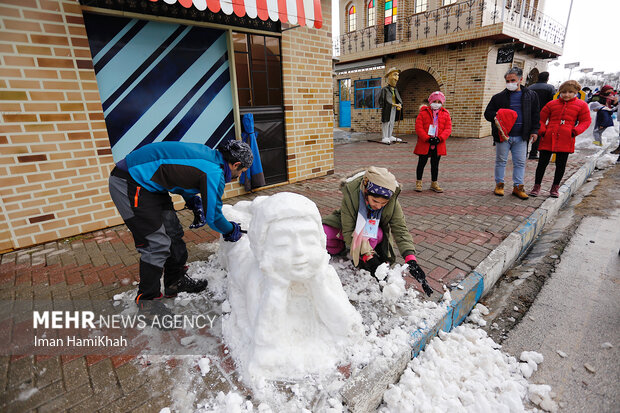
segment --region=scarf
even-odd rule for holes
[[[372,253],[373,250],[368,240],[371,239],[363,235],[363,230],[368,219],[375,219],[380,222],[382,210],[383,208],[376,210],[372,210],[367,203],[364,194],[364,189],[360,187],[359,198],[359,203],[358,214],[355,228],[352,237],[351,252],[352,260],[357,267],[361,255]]]

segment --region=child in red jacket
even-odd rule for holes
[[[443,93],[439,91],[435,91],[428,98],[429,105],[422,105],[415,124],[415,128],[418,139],[413,153],[419,156],[416,173],[416,186],[415,191],[422,192],[422,179],[425,166],[429,157],[431,160],[431,177],[432,181],[430,189],[436,192],[444,192],[437,182],[438,176],[438,167],[441,156],[446,154],[446,142],[452,131],[450,113],[442,106],[445,102],[445,97]]]
[[[539,159],[535,176],[535,185],[528,195],[539,196],[542,180],[552,154],[556,153],[556,166],[553,184],[550,191],[550,196],[557,198],[559,194],[559,185],[565,171],[568,155],[574,152],[575,137],[585,131],[591,124],[590,110],[585,102],[579,99],[577,95],[581,88],[580,84],[572,79],[563,83],[559,89],[559,98],[550,102],[540,112],[539,149]]]

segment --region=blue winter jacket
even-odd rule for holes
[[[125,159],[128,171],[132,178],[141,186],[148,191],[161,193],[168,192],[181,195],[187,201],[198,193],[201,195],[206,222],[214,230],[223,234],[233,231],[233,225],[222,215],[222,197],[225,185],[225,161],[219,151],[210,148],[202,144],[171,141],[150,143],[130,153]]]

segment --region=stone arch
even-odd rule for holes
[[[526,78],[526,86],[530,86],[530,85],[535,83],[538,81],[539,71],[536,67],[533,67],[529,72]]]
[[[436,79],[431,72],[422,68],[408,68],[401,71],[397,87],[403,101],[403,121],[408,124],[410,120],[415,120],[419,112],[419,107],[426,102],[429,94],[437,90],[441,90],[441,85]]]

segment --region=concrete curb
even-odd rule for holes
[[[414,340],[411,348],[407,348],[396,354],[387,362],[383,361],[371,363],[358,374],[348,380],[341,392],[344,401],[351,412],[358,413],[374,412],[381,402],[385,389],[398,380],[412,356],[416,357],[439,331],[448,331],[461,324],[483,295],[488,293],[498,280],[530,247],[544,228],[547,223],[553,220],[564,205],[594,171],[597,161],[606,151],[611,144],[609,144],[593,155],[561,186],[559,198],[549,198],[505,239],[463,280],[459,283],[459,287],[451,291],[452,301],[445,315],[433,325],[410,333]]]

